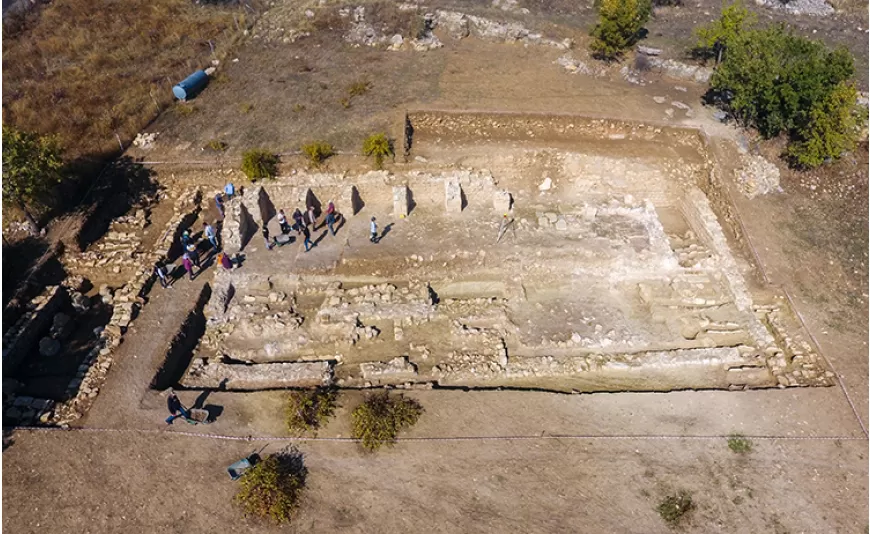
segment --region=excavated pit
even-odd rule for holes
[[[741,236],[720,224],[715,211],[726,211],[701,134],[694,130],[576,117],[417,112],[407,115],[414,141],[408,164],[392,173],[373,172],[355,176],[301,173],[246,192],[228,212],[243,214],[236,246],[247,255],[243,269],[217,273],[205,312],[205,330],[180,384],[188,387],[250,390],[334,384],[343,387],[417,386],[544,389],[558,391],[653,391],[831,385],[831,377],[809,344],[803,341],[787,307],[768,289],[746,284],[753,267],[728,244]],[[286,212],[332,199],[347,218],[335,238],[320,227],[312,234],[319,246],[306,253],[296,244],[269,251],[243,234],[265,223],[277,234],[277,224],[262,206],[263,199]],[[382,236],[377,245],[367,241],[370,217],[377,216]]]

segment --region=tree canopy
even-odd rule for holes
[[[3,143],[2,154],[3,167],[2,174],[3,178],[2,185],[3,202],[22,209],[30,224],[35,228],[36,224],[31,209],[45,207],[48,195],[60,181],[62,177],[63,162],[61,149],[55,138],[22,131],[4,125],[2,129],[2,139]]]

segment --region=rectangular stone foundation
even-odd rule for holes
[[[331,385],[333,380],[333,364],[327,361],[274,363],[251,365],[212,363],[202,360],[198,360],[192,364],[182,381],[184,387],[199,388],[221,388],[229,390],[254,390],[288,388],[305,388]]]

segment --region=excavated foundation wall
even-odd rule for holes
[[[161,364],[149,385],[152,389],[163,390],[177,385],[183,373],[190,363],[193,351],[205,331],[205,318],[202,312],[210,299],[212,292],[209,284],[205,284],[195,305],[181,325],[178,332],[172,339]]]

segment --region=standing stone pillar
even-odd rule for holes
[[[461,213],[463,207],[462,198],[462,191],[460,183],[456,180],[445,180],[445,200],[447,213]]]
[[[494,193],[493,202],[494,210],[499,213],[506,214],[512,209],[512,197],[510,193],[502,190],[499,190]]]
[[[407,186],[398,186],[393,188],[393,216],[399,218],[405,218],[409,213],[409,192]]]

